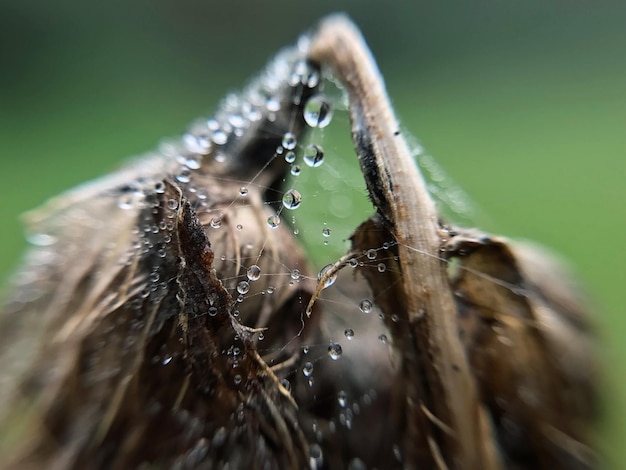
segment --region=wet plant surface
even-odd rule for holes
[[[228,468],[589,468],[595,461],[588,444],[589,425],[594,421],[593,356],[589,328],[580,300],[548,257],[500,238],[457,228],[442,220],[396,121],[370,55],[351,23],[335,16],[281,54],[242,93],[227,95],[213,118],[194,121],[182,139],[164,142],[157,152],[106,178],[61,196],[30,216],[33,246],[2,315],[2,403],[3,433],[18,421],[23,431],[13,452],[5,454],[7,465],[113,468],[141,467]],[[301,171],[316,171],[332,157],[316,137],[342,111],[348,111],[356,153],[375,214],[354,229],[346,255],[318,271],[298,240],[297,211],[308,199],[297,187]],[[319,234],[331,240],[332,229],[319,220]]]

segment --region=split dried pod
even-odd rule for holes
[[[537,259],[508,241],[444,225],[399,128],[375,63],[358,30],[343,16],[331,16],[295,47],[285,51],[241,94],[227,97],[213,119],[195,122],[181,140],[167,143],[157,153],[103,180],[61,196],[31,216],[35,244],[2,311],[0,353],[3,367],[0,385],[2,434],[16,443],[0,460],[6,466],[84,468],[169,467],[192,468],[361,468],[591,468],[595,462],[587,434],[595,418],[593,344],[583,309],[568,287],[536,266]],[[308,259],[280,211],[299,205],[298,194],[283,184],[291,162],[283,154],[296,148],[309,125],[327,124],[328,109],[317,107],[317,118],[307,116],[305,107],[329,71],[346,87],[354,145],[376,213],[354,231],[351,252],[323,271],[316,282]],[[327,307],[339,290],[365,313],[378,312],[385,324],[375,325],[365,314],[350,323]],[[377,338],[389,350],[384,360],[371,353],[371,343],[351,341],[355,321],[367,332],[384,330]],[[387,247],[384,269],[371,269],[370,251]],[[335,332],[343,331],[351,346],[338,344]],[[311,356],[310,348],[327,350],[323,356]],[[338,272],[347,264],[355,270]]]

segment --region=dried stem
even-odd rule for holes
[[[425,381],[436,399],[427,404],[435,418],[453,431],[453,435],[441,432],[431,448],[433,456],[443,449],[447,466],[470,468],[499,468],[499,462],[489,444],[494,442],[491,430],[477,395],[477,388],[458,334],[456,310],[445,267],[439,256],[441,241],[437,211],[405,140],[400,133],[398,123],[388,99],[384,84],[370,51],[355,26],[343,16],[334,16],[324,20],[312,41],[309,57],[314,62],[330,65],[338,78],[344,82],[349,92],[352,133],[370,195],[380,214],[397,240],[407,304],[407,317],[417,357],[429,359],[424,361]],[[407,401],[411,413],[423,413],[419,405],[425,397],[409,396]]]

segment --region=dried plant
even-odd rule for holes
[[[21,468],[495,468],[591,468],[596,462],[588,442],[595,417],[593,345],[582,302],[554,262],[533,248],[451,225],[441,219],[395,118],[375,64],[357,29],[343,16],[325,19],[316,31],[279,55],[240,95],[227,96],[213,119],[196,121],[180,141],[166,143],[158,151],[111,176],[63,195],[29,217],[35,246],[29,254],[0,317],[0,410],[3,466]],[[346,88],[353,140],[375,214],[353,231],[350,252],[315,275],[312,261],[302,248],[282,212],[299,206],[301,194],[284,183],[307,128],[327,125],[331,103],[320,98],[325,76],[332,74]],[[308,165],[321,165],[322,148],[313,146]],[[356,325],[364,339],[351,341]]]

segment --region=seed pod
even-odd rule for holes
[[[295,403],[266,363],[279,363],[300,348],[297,341],[283,348],[301,329],[300,313],[292,307],[312,290],[307,280],[282,287],[256,304],[236,303],[238,285],[249,280],[245,275],[252,264],[259,269],[258,279],[245,289],[249,296],[268,289],[274,281],[263,272],[278,274],[288,266],[297,266],[309,280],[306,260],[286,227],[271,228],[266,221],[277,214],[265,201],[277,191],[289,167],[280,156],[285,134],[298,140],[304,131],[303,101],[316,91],[316,83],[293,80],[306,73],[309,79],[319,72],[305,61],[304,52],[294,48],[280,55],[243,93],[226,99],[213,119],[195,122],[181,140],[163,144],[160,150],[109,177],[63,195],[28,217],[34,243],[1,316],[0,356],[3,367],[0,400],[0,418],[6,423],[20,422],[19,448],[8,457],[8,465],[72,468],[127,468],[145,465],[194,467],[229,463],[233,468],[301,468],[308,460],[308,446],[299,427]],[[263,329],[276,321],[283,327],[265,332],[269,356],[262,360],[254,346]],[[4,425],[6,439],[17,439],[11,426]],[[241,180],[251,184],[242,190]]]

